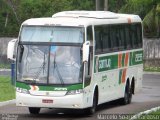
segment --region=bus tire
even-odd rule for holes
[[[132,88],[130,86],[129,91],[129,97],[128,104],[130,104],[132,100]]]
[[[87,109],[87,113],[88,115],[92,115],[96,112],[98,100],[98,96],[96,95],[98,95],[96,91],[94,93],[93,100],[92,107],[91,107]]]
[[[40,108],[33,107],[29,107],[29,110],[30,114],[39,114],[40,110]]]
[[[131,89],[129,84],[127,84],[125,88],[125,90],[124,97],[120,100],[123,102],[121,102],[123,105],[130,104],[132,99],[132,94]]]

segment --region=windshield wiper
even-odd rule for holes
[[[19,59],[19,63],[21,63],[24,50],[24,46],[20,44],[20,54]]]
[[[55,51],[54,62],[54,68],[53,73],[54,75],[54,70],[56,70],[60,81],[62,85],[64,85],[64,81],[59,71],[58,66],[56,62],[56,53]]]
[[[35,83],[40,74],[43,69],[43,75],[46,67],[46,61],[45,63],[46,58],[45,51],[44,53],[44,57],[43,62],[39,69],[38,70],[35,77],[34,76],[33,81],[35,81]]]
[[[44,54],[43,65],[42,64],[43,68],[43,75],[45,71],[46,64],[45,59],[46,61],[46,56],[44,52]]]

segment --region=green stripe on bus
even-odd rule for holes
[[[102,56],[101,57],[95,56],[94,61],[95,59],[94,64],[94,73],[99,72],[101,72],[109,70],[117,69],[118,67],[118,54],[114,54],[116,55]],[[130,66],[141,64],[143,63],[143,51],[141,50],[137,51],[127,53],[123,53],[122,56],[121,64],[122,66],[120,67],[125,67],[129,65]],[[125,56],[126,58],[126,63],[128,63],[128,62],[130,63],[125,66]],[[127,56],[128,53],[128,58]],[[129,62],[128,60],[129,58]]]
[[[70,85],[66,87],[61,86],[61,87],[56,86],[58,87],[54,86],[38,86],[40,91],[56,91],[71,90],[75,90],[82,89],[83,88],[83,84],[81,82],[80,84]],[[24,83],[18,82],[16,82],[16,87],[18,87],[29,90],[32,88],[29,86],[32,86]]]
[[[16,87],[18,87],[29,90],[30,88],[30,86],[25,84],[25,83],[20,82],[16,82]]]

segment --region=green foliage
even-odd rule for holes
[[[10,78],[11,80],[11,78],[7,76],[1,76],[0,79],[0,89],[1,87],[0,92],[0,102],[9,100],[14,99],[15,99],[15,90],[13,86],[11,84]]]
[[[44,17],[51,17],[54,13],[62,11],[71,10],[94,10],[95,6],[95,0],[17,0],[12,0],[12,4],[6,0],[0,0],[0,36],[18,36],[18,32],[20,27],[20,24],[27,19],[31,18]],[[5,24],[7,16],[5,14],[8,13],[8,20],[7,25],[5,28]],[[16,13],[19,21],[16,20],[15,11]],[[14,5],[16,11],[12,10]],[[19,25],[18,23],[20,21]]]
[[[4,0],[0,0],[0,36],[16,36],[18,35],[19,27],[19,26],[16,20],[13,12],[11,8],[12,7],[10,7],[8,2]],[[5,20],[8,19],[8,21]]]
[[[108,1],[109,7],[109,9],[108,7],[109,11],[118,12],[121,8],[122,7],[128,2],[125,0],[110,0]]]
[[[6,63],[7,64],[3,63],[4,64],[0,63],[0,69],[10,69],[11,67],[11,65]]]
[[[70,1],[71,9],[72,10],[95,10],[95,0],[68,0]]]
[[[60,11],[73,10],[93,10],[95,5],[92,3],[94,3],[93,1],[95,0],[75,0],[77,1],[73,0],[23,0],[23,1],[21,0],[21,2],[19,6],[19,15],[21,18],[21,22],[29,18],[42,17],[47,17],[51,16],[55,13]]]
[[[134,120],[148,120],[146,119],[150,120],[148,119],[152,120],[150,119],[155,120],[160,120],[160,109],[156,111],[152,111],[152,112],[148,114],[144,114],[140,115],[137,119]]]
[[[157,21],[158,19],[155,15],[155,9],[153,8],[145,17],[143,20],[143,25],[145,29],[144,31],[145,35],[150,36],[156,36],[157,34],[156,33],[157,27],[156,29],[157,25]]]
[[[95,0],[0,0],[0,36],[12,36],[17,37],[19,32],[20,24],[27,19],[31,18],[44,17],[51,17],[54,13],[62,11],[71,10],[95,10]],[[160,36],[160,0],[108,0],[109,5],[108,6],[110,11],[124,13],[138,14],[143,20],[145,35],[152,36]],[[6,22],[7,18],[9,20]]]
[[[144,35],[150,37],[160,37],[160,11],[159,13],[160,5],[160,0],[128,0],[127,4],[122,7],[119,12],[126,13],[136,14],[140,15],[141,19],[142,17],[144,28]]]
[[[147,72],[160,72],[160,67],[154,67],[148,66],[144,66],[144,71]]]
[[[48,17],[53,15],[51,14],[58,12],[58,11],[67,10],[70,8],[66,7],[70,5],[68,3],[67,0],[23,0],[23,1],[21,0],[21,2],[19,6],[19,10],[18,12],[21,19],[21,22],[25,20],[30,18],[41,17]]]
[[[152,8],[153,3],[152,0],[128,0],[127,4],[126,4],[118,11],[124,13],[136,14],[140,15],[142,19],[144,18],[146,14],[151,10],[149,9],[153,9]]]

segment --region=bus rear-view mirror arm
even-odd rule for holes
[[[85,86],[90,85],[91,80],[91,76],[90,75],[86,75],[85,78]]]

